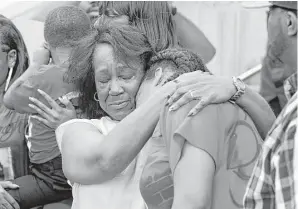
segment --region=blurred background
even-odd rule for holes
[[[238,1],[217,2],[207,1],[176,1],[171,3],[177,8],[177,11],[193,22],[201,30],[214,46],[216,50],[216,55],[208,64],[209,69],[217,75],[224,75],[228,76],[237,75],[241,75],[245,79],[246,83],[251,85],[257,90],[259,89],[260,73],[261,63],[262,59],[265,54],[267,33],[266,28],[266,12],[262,9],[247,9],[243,7],[242,2]],[[22,33],[30,52],[35,48],[39,46],[43,39],[42,21],[32,21],[32,17],[38,13],[43,3],[45,2],[37,1],[10,2],[1,0],[0,13],[12,19]],[[30,21],[29,28],[27,22]],[[56,1],[58,4],[63,2]]]

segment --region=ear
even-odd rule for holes
[[[15,65],[17,58],[17,52],[14,48],[12,51],[11,49],[8,53],[8,66],[9,68],[13,68]]]
[[[154,84],[155,86],[159,85],[160,81],[161,82],[163,75],[163,69],[160,67],[159,67],[155,69]]]
[[[292,12],[288,11],[287,14],[287,34],[290,36],[295,36],[297,33],[297,19],[296,15]]]

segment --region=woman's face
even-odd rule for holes
[[[144,75],[144,65],[139,57],[134,58],[129,60],[129,66],[124,62],[117,59],[114,55],[113,48],[108,44],[99,44],[96,48],[94,54],[93,62],[95,74],[95,80],[98,97],[101,108],[112,118],[116,120],[120,121],[134,110],[136,105],[135,98],[141,82]]]

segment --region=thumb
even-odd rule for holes
[[[5,182],[0,182],[0,184],[3,188],[8,189],[17,189],[20,187],[18,185],[11,183],[13,182],[7,181],[3,181]]]
[[[66,98],[59,98],[59,100],[60,100],[62,104],[64,104],[67,109],[72,109],[70,110],[76,109],[74,107],[70,101],[71,100],[69,100]]]

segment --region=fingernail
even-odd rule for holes
[[[169,108],[169,111],[174,111],[175,109],[175,107],[173,106]]]
[[[31,101],[35,99],[33,97],[29,97],[29,101],[30,99]]]
[[[190,117],[194,115],[193,111],[192,113],[191,111],[190,114],[189,112],[187,116]]]

